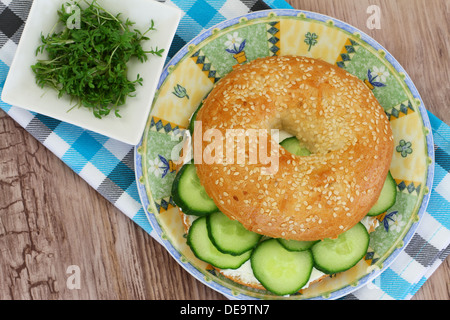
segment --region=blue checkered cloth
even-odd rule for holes
[[[84,129],[1,102],[0,107],[4,111],[57,156],[97,191],[148,233],[158,239],[147,219],[144,209],[141,205],[134,173],[134,147]],[[436,161],[435,178],[428,209],[417,231],[406,248],[392,264],[381,275],[364,287],[347,296],[343,299],[410,299],[449,254],[450,230],[450,127],[430,113],[430,117],[434,136]],[[170,58],[189,41],[204,30],[224,20],[245,14],[251,11],[271,8],[292,8],[283,0],[167,0],[166,3],[180,8],[184,13],[168,55]],[[2,89],[31,5],[32,0],[0,0],[0,94]]]

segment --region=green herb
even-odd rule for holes
[[[127,75],[127,64],[131,58],[136,58],[142,63],[148,60],[148,54],[161,56],[164,50],[158,48],[147,51],[143,49],[141,43],[149,39],[146,34],[155,29],[153,20],[151,20],[150,27],[143,33],[136,29],[132,29],[135,23],[127,19],[125,21],[121,20],[121,14],[113,15],[105,10],[94,0],[84,9],[80,8],[80,28],[68,28],[69,24],[73,22],[73,12],[67,12],[63,4],[58,13],[59,18],[58,23],[63,23],[63,31],[45,36],[41,35],[42,44],[36,49],[36,55],[45,51],[48,55],[48,60],[38,60],[36,64],[31,67],[36,77],[36,83],[42,88],[48,86],[57,90],[59,98],[68,94],[76,104],[72,107],[88,107],[98,119],[108,115],[112,109],[116,116],[120,117],[118,107],[125,104],[127,98],[135,95],[136,85],[142,85],[143,80],[138,74],[136,80],[128,80]]]

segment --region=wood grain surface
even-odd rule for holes
[[[225,299],[222,295],[206,287],[186,272],[158,243],[99,194],[47,149],[2,111],[0,111],[0,300],[59,299]],[[421,94],[426,107],[445,122],[450,124],[449,51],[449,14],[450,0],[289,0],[295,8],[322,13],[347,22],[373,37],[391,53],[407,71]],[[412,299],[441,299],[450,300],[450,258],[448,258]],[[366,25],[369,15],[366,11],[369,5],[378,5],[381,9],[381,29],[369,30]],[[66,270],[73,265],[79,266],[81,274],[80,288],[68,289],[66,282],[70,275]]]

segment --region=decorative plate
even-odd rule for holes
[[[330,17],[315,13],[296,10],[269,10],[252,13],[221,23],[199,35],[176,54],[163,71],[144,134],[135,151],[136,171],[141,199],[151,224],[172,256],[189,272],[200,281],[230,298],[241,299],[335,299],[350,293],[372,280],[388,267],[408,243],[415,231],[428,203],[433,177],[434,153],[431,129],[424,105],[412,81],[396,60],[379,44],[362,32],[347,24]],[[395,205],[378,217],[379,225],[371,235],[370,247],[365,257],[352,269],[328,278],[288,297],[280,297],[263,290],[252,289],[235,283],[219,275],[205,263],[195,258],[186,242],[185,233],[178,210],[171,197],[171,186],[176,173],[171,158],[171,151],[179,143],[179,139],[188,124],[191,115],[216,82],[239,64],[244,64],[254,59],[273,55],[297,55],[318,58],[337,65],[360,78],[370,88],[384,109],[393,129],[395,148],[390,170],[397,184],[398,193]]]

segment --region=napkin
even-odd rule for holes
[[[73,125],[19,108],[7,104],[0,100],[0,107],[11,117],[58,157],[90,185],[122,212],[157,240],[159,238],[150,225],[140,202],[134,170],[134,147]],[[436,158],[434,183],[428,208],[417,230],[409,244],[393,263],[377,279],[341,299],[394,299],[401,300],[411,298],[448,255],[450,251],[450,127],[429,112],[434,137]],[[183,11],[183,16],[168,54],[169,59],[188,42],[202,31],[224,20],[245,14],[251,11],[274,8],[292,8],[285,0],[166,0],[167,4],[177,7]],[[32,1],[28,0],[0,0],[0,93],[3,88],[6,77],[17,47]]]

